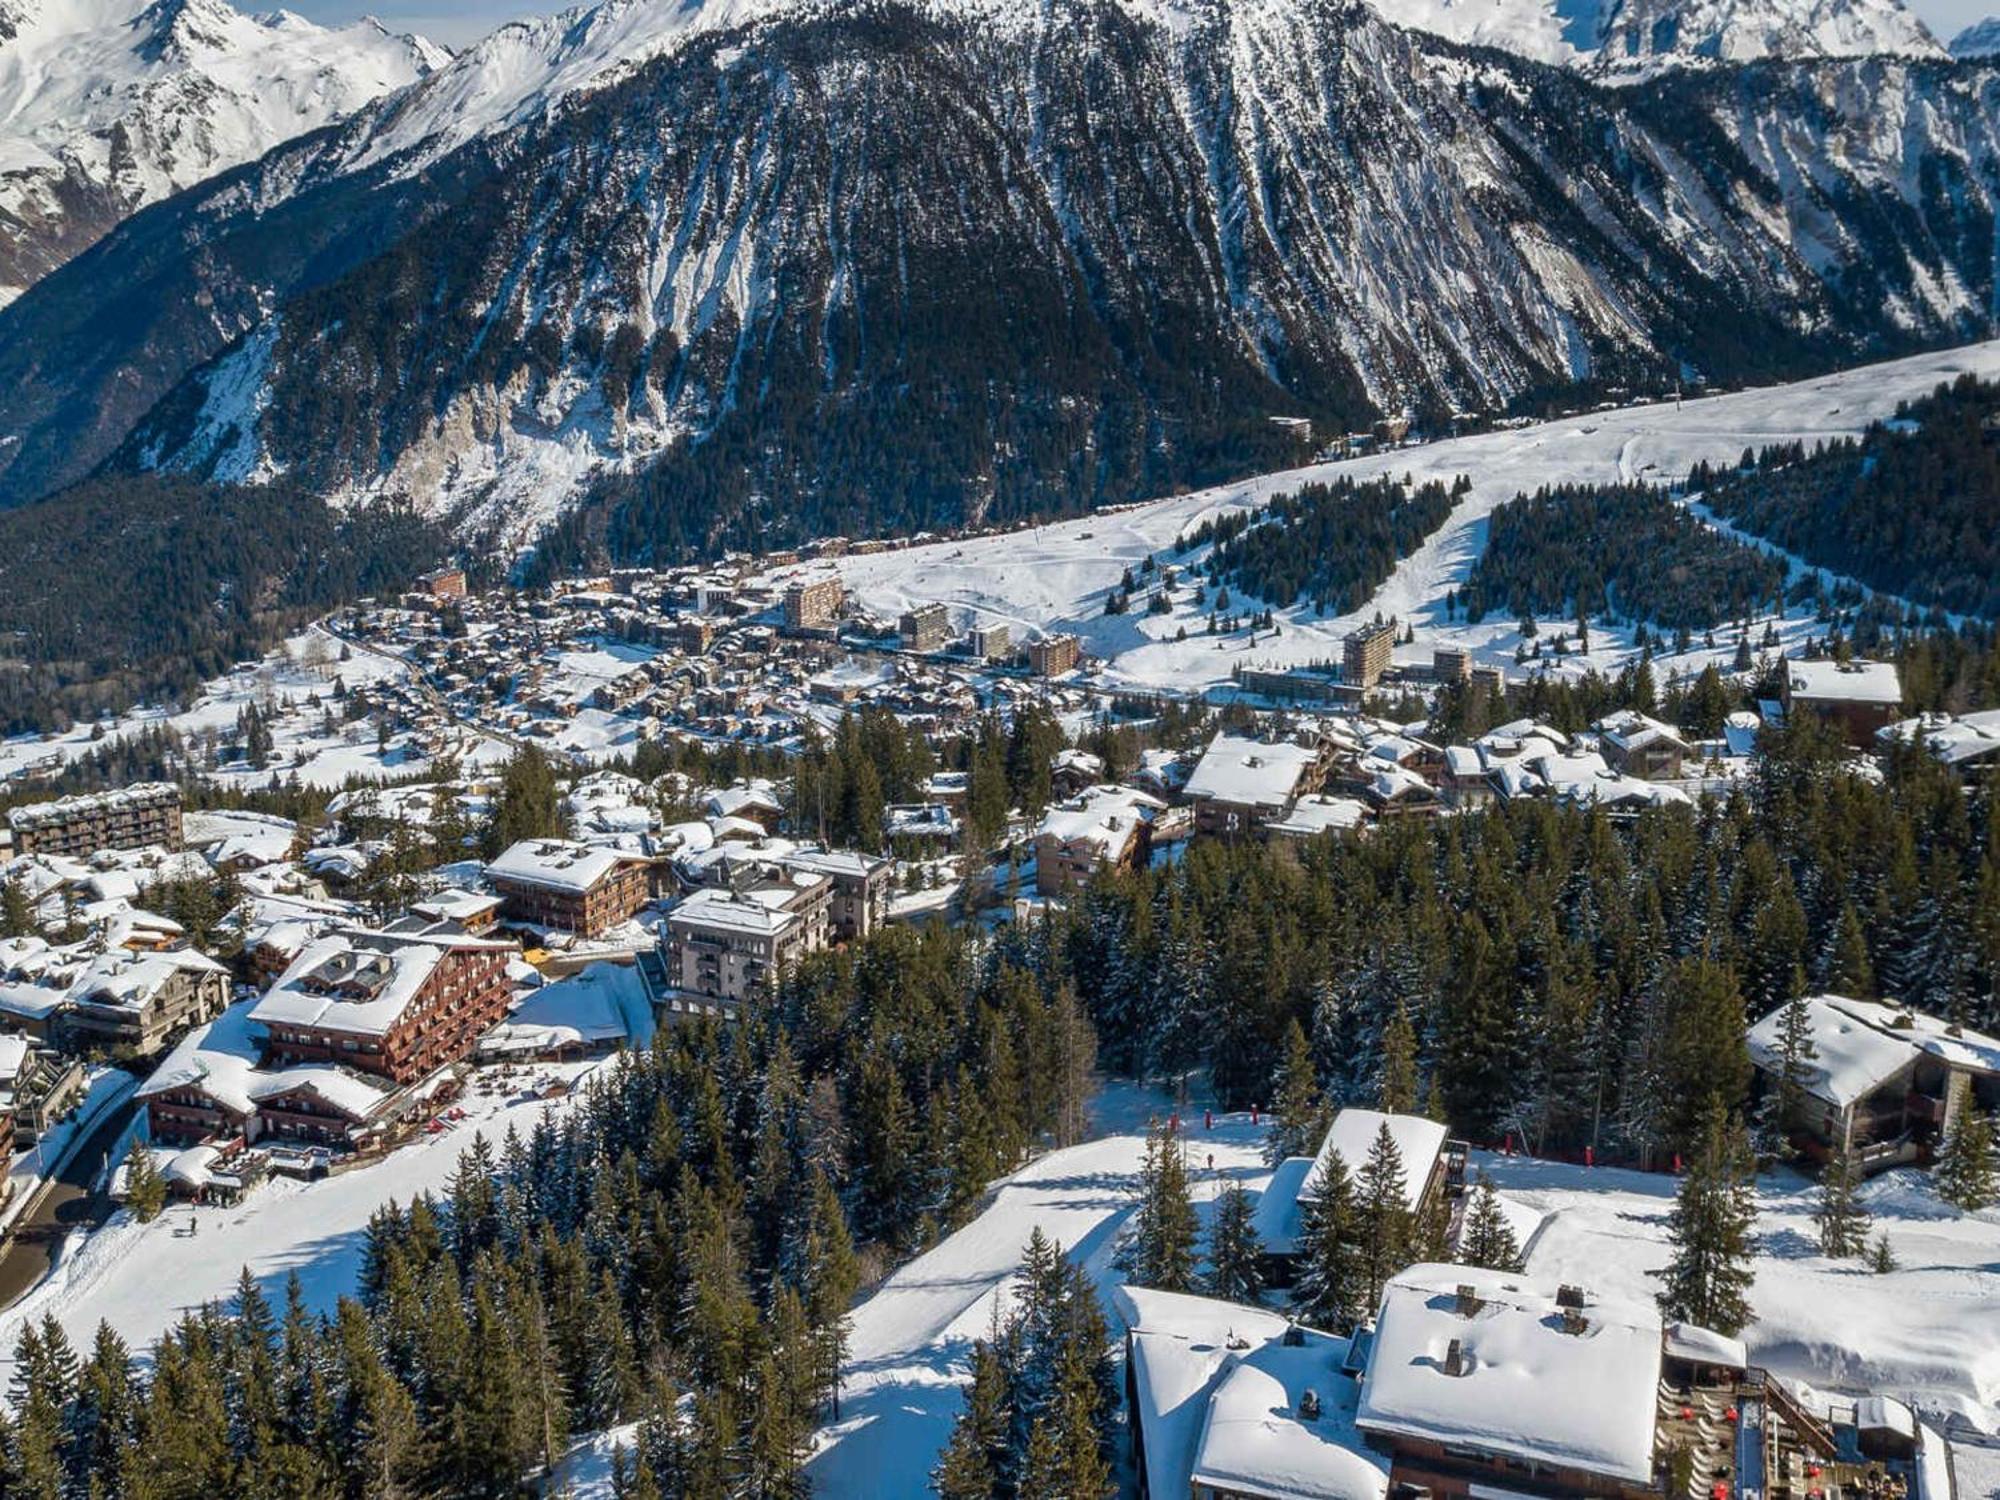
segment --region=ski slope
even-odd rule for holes
[[[961,628],[976,621],[1010,624],[1017,639],[1047,631],[1074,631],[1103,663],[1110,686],[1194,692],[1227,684],[1238,666],[1279,667],[1339,659],[1342,637],[1377,611],[1413,625],[1415,641],[1398,649],[1398,660],[1426,661],[1437,644],[1456,644],[1493,664],[1510,664],[1520,639],[1515,622],[1490,617],[1476,626],[1444,619],[1444,598],[1463,582],[1485,545],[1489,513],[1500,503],[1548,484],[1677,478],[1699,461],[1734,461],[1747,446],[1852,435],[1961,372],[2000,375],[2000,342],[1985,342],[1777,387],[1594,413],[1279,473],[1163,501],[1026,530],[845,558],[836,565],[863,607],[889,617],[917,603],[941,599]],[[1104,615],[1105,597],[1148,555],[1167,561],[1175,540],[1207,518],[1261,505],[1307,481],[1385,475],[1448,482],[1468,474],[1473,488],[1436,532],[1397,568],[1362,609],[1343,617],[1314,618],[1306,605],[1278,612],[1279,633],[1256,639],[1206,636],[1206,618],[1181,605],[1170,615]],[[1614,668],[1630,650],[1630,636],[1593,628],[1594,654],[1570,660],[1569,670]],[[1808,617],[1798,614],[1775,623],[1787,644],[1816,628]],[[1698,651],[1665,663],[1665,670],[1698,671],[1709,657]]]

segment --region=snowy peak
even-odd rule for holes
[[[1369,0],[1377,11],[1393,23],[1618,80],[1637,79],[1676,66],[1876,55],[1941,56],[1944,52],[1919,19],[1897,0]]]
[[[327,29],[283,10],[254,18],[213,0],[0,0],[0,305],[95,240],[124,215],[229,167],[254,159],[280,142],[345,117],[369,102],[426,76],[451,60],[449,52],[420,37],[392,34],[372,19]]]
[[[1963,59],[1980,59],[2000,54],[2000,17],[1989,16],[1959,32],[1951,41],[1948,49],[1953,57]]]

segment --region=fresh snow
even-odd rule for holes
[[[837,568],[863,608],[890,619],[915,604],[938,599],[951,607],[955,625],[1005,623],[1020,640],[1051,631],[1073,631],[1104,664],[1107,686],[1172,691],[1226,688],[1238,667],[1273,668],[1339,661],[1344,635],[1379,612],[1414,627],[1415,642],[1396,649],[1399,661],[1426,662],[1437,645],[1461,645],[1482,661],[1510,669],[1521,639],[1516,621],[1491,615],[1475,626],[1445,618],[1445,596],[1463,584],[1484,546],[1493,507],[1548,484],[1681,479],[1697,461],[1731,463],[1748,447],[1852,435],[1960,373],[2000,376],[2000,342],[1988,342],[1855,369],[1790,385],[1589,413],[1294,470],[1051,525],[843,558]],[[1442,526],[1399,565],[1365,605],[1347,616],[1316,618],[1307,604],[1277,612],[1278,632],[1208,637],[1205,616],[1180,599],[1171,614],[1150,615],[1140,601],[1124,615],[1106,616],[1104,600],[1147,556],[1172,563],[1175,540],[1210,518],[1258,506],[1309,481],[1390,476],[1450,483],[1463,473],[1473,485]],[[1633,654],[1630,632],[1592,627],[1592,654],[1565,657],[1563,671],[1612,670]],[[1656,671],[1694,673],[1712,659],[1726,668],[1735,640],[1718,637],[1718,647],[1657,658]],[[1752,626],[1753,640],[1771,622],[1788,648],[1824,628],[1804,612]],[[1243,613],[1258,602],[1238,597],[1232,607]]]
[[[371,18],[329,29],[282,10],[252,17],[213,0],[30,0],[20,10],[0,6],[18,33],[0,44],[0,217],[12,235],[62,218],[81,188],[107,192],[125,213],[263,154],[283,141],[328,124],[444,65],[450,54],[420,37],[392,34]],[[0,285],[0,305],[25,287]]]

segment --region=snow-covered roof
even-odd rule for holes
[[[217,1102],[243,1116],[253,1113],[259,1101],[306,1089],[353,1116],[365,1119],[391,1095],[389,1091],[348,1071],[323,1063],[268,1070],[258,1067],[259,1048],[252,1017],[253,1001],[243,1001],[229,1007],[215,1020],[190,1031],[135,1092],[139,1098],[195,1087]]]
[[[78,1004],[141,1009],[159,990],[184,971],[227,974],[223,966],[207,956],[190,949],[137,954],[115,949],[96,956],[76,978],[69,995]]]
[[[1697,1364],[1742,1370],[1748,1367],[1747,1347],[1743,1341],[1691,1323],[1675,1322],[1665,1325],[1664,1352],[1669,1356]]]
[[[1989,757],[2000,756],[2000,709],[1958,716],[1929,714],[1888,725],[1877,732],[1878,741],[1885,744],[1900,740],[1923,745],[1935,759],[1946,765],[1961,766]]]
[[[1260,1243],[1269,1254],[1286,1255],[1295,1252],[1302,1219],[1302,1194],[1316,1165],[1316,1157],[1299,1156],[1285,1158],[1276,1165],[1253,1206],[1252,1222]]]
[[[1668,744],[1684,750],[1689,749],[1686,742],[1672,727],[1635,710],[1626,709],[1617,711],[1599,720],[1594,727],[1601,739],[1628,751],[1655,744]]]
[[[1135,788],[1111,785],[1096,785],[1084,789],[1076,796],[1048,808],[1038,829],[1038,837],[1052,838],[1063,844],[1087,843],[1095,848],[1101,857],[1121,851],[1138,826],[1166,807],[1160,799]]]
[[[1897,667],[1891,662],[1879,662],[1856,659],[1843,663],[1833,659],[1787,661],[1786,668],[1790,695],[1795,701],[1858,702],[1893,705],[1900,703],[1902,695]]]
[[[0,1034],[0,1086],[10,1088],[23,1070],[31,1051],[27,1038],[18,1034]]]
[[[1419,1264],[1396,1276],[1385,1289],[1356,1419],[1364,1433],[1445,1443],[1533,1463],[1573,1468],[1635,1484],[1647,1484],[1652,1478],[1656,1395],[1662,1340],[1661,1318],[1650,1305],[1582,1294],[1578,1332],[1569,1331],[1556,1287],[1516,1275],[1457,1265]],[[1462,1311],[1458,1287],[1470,1286],[1474,1301]]]
[[[1233,1495],[1256,1496],[1263,1500],[1382,1500],[1388,1485],[1386,1460],[1369,1449],[1356,1425],[1358,1385],[1342,1371],[1349,1340],[1302,1328],[1294,1344],[1270,1339],[1231,1362],[1215,1388],[1197,1446],[1190,1480]],[[1300,1411],[1308,1390],[1320,1400],[1319,1416],[1308,1419]]]
[[[474,943],[470,940],[415,936],[403,941],[385,940],[379,936],[336,933],[315,939],[302,949],[267,993],[256,1002],[251,1018],[262,1026],[305,1026],[369,1036],[385,1035],[397,1022],[452,946],[500,949],[506,945]]]
[[[768,898],[760,899],[760,893],[709,888],[692,893],[669,913],[667,920],[671,928],[723,930],[764,937],[780,935],[797,922],[797,913]]]
[[[1293,797],[1301,777],[1315,761],[1315,752],[1292,742],[1267,743],[1247,736],[1218,733],[1185,783],[1185,793],[1191,800],[1215,800],[1238,805],[1281,807]]]
[[[651,1040],[653,1030],[651,1006],[636,967],[599,961],[577,973],[525,993],[504,1020],[490,1030],[481,1042],[481,1052],[548,1051],[563,1045],[597,1045],[628,1040],[642,1046]]]
[[[1889,1024],[1899,1013],[1891,1008],[1835,995],[1820,995],[1804,1000],[1815,1057],[1801,1065],[1806,1091],[1841,1109],[1847,1108],[1897,1076],[1923,1055],[1917,1030],[1899,1031]],[[1779,1035],[1784,1012],[1782,1007],[1761,1018],[1748,1032],[1748,1045],[1753,1060],[1768,1072],[1781,1066],[1782,1052]],[[1943,1023],[1934,1023],[1941,1038]]]
[[[1965,1027],[1954,1028],[1951,1022],[1926,1013],[1879,1001],[1856,1000],[1828,995],[1825,999],[1848,1016],[1902,1038],[1949,1065],[1988,1074],[2000,1075],[2000,1040]]]
[[[615,848],[555,839],[532,839],[516,842],[486,868],[490,878],[572,894],[585,894],[635,856]]]
[[[1361,826],[1367,815],[1366,805],[1355,798],[1310,794],[1298,798],[1283,819],[1271,822],[1266,826],[1271,833],[1309,838],[1329,831],[1351,829]]]
[[[1351,1178],[1359,1174],[1385,1124],[1399,1154],[1406,1184],[1406,1207],[1414,1211],[1419,1204],[1434,1163],[1444,1147],[1448,1132],[1443,1124],[1418,1116],[1351,1107],[1337,1113],[1320,1145],[1307,1181],[1309,1187],[1316,1182],[1332,1154],[1341,1155]]]

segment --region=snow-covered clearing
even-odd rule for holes
[[[1107,666],[1111,683],[1186,692],[1225,684],[1238,666],[1278,667],[1339,659],[1341,640],[1355,624],[1379,611],[1413,625],[1415,642],[1398,648],[1399,660],[1426,661],[1437,644],[1468,645],[1481,660],[1508,665],[1520,640],[1515,621],[1493,618],[1472,626],[1445,620],[1444,597],[1462,583],[1482,550],[1494,506],[1548,484],[1680,478],[1698,461],[1731,462],[1748,446],[1851,435],[1959,373],[2000,374],[2000,342],[1986,342],[1767,389],[1599,412],[1280,473],[1164,501],[1027,530],[844,558],[838,568],[863,605],[884,617],[930,599],[952,605],[956,622],[1008,623],[1019,639],[1044,630],[1074,631]],[[1407,475],[1418,482],[1470,476],[1473,488],[1439,530],[1399,565],[1364,608],[1346,617],[1313,618],[1309,605],[1279,612],[1278,635],[1209,637],[1203,617],[1181,602],[1171,614],[1104,615],[1105,596],[1146,557],[1167,555],[1177,538],[1207,518],[1259,505],[1310,480]],[[1629,634],[1593,628],[1593,655],[1569,660],[1573,669],[1614,667],[1630,649]],[[1666,659],[1662,671],[1695,671],[1717,655],[1726,663],[1735,641],[1719,639],[1717,650]],[[1804,615],[1778,623],[1787,645],[1816,627]]]
[[[11,1356],[22,1323],[53,1313],[76,1346],[86,1348],[99,1322],[106,1321],[142,1354],[187,1311],[233,1295],[241,1269],[247,1265],[271,1298],[281,1300],[288,1275],[298,1273],[309,1307],[330,1312],[339,1297],[355,1291],[368,1218],[391,1199],[406,1203],[420,1193],[443,1191],[461,1153],[481,1131],[497,1143],[511,1124],[526,1133],[544,1110],[563,1110],[569,1101],[534,1099],[519,1083],[508,1093],[482,1094],[475,1087],[460,1101],[468,1117],[435,1136],[426,1135],[372,1165],[311,1184],[274,1176],[230,1210],[175,1204],[146,1226],[121,1210],[99,1231],[67,1240],[48,1279],[0,1316],[0,1381],[11,1371]],[[544,1065],[516,1073],[516,1079],[581,1076],[597,1065]]]
[[[1831,1261],[1819,1254],[1811,1214],[1818,1193],[1815,1185],[1788,1171],[1760,1177],[1756,1281],[1749,1296],[1757,1318],[1743,1334],[1754,1361],[1825,1391],[1867,1391],[1898,1396],[1945,1426],[1966,1422],[1986,1432],[2000,1431],[2000,1208],[1965,1216],[1938,1202],[1924,1173],[1907,1168],[1876,1178],[1862,1192],[1877,1232],[1886,1232],[1899,1267],[1892,1275],[1877,1275],[1859,1261]],[[1660,1286],[1651,1274],[1671,1258],[1665,1230],[1678,1180],[1668,1176],[1475,1153],[1474,1169],[1491,1173],[1526,1240],[1529,1272],[1611,1294],[1650,1299]]]

